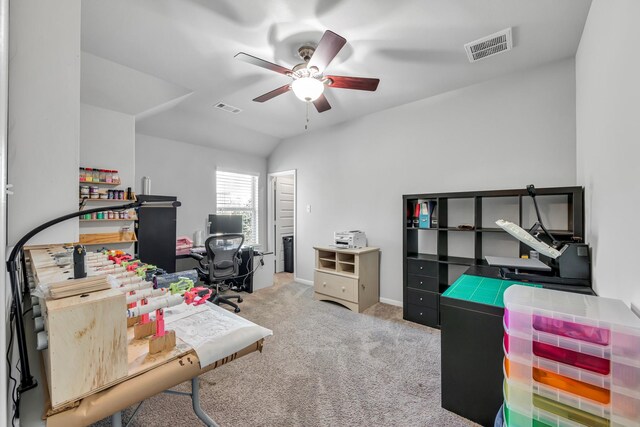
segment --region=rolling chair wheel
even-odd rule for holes
[[[238,313],[242,310],[238,307],[234,309],[235,314],[236,313]]]
[[[242,298],[238,298],[238,303],[242,303],[243,301],[243,299]]]

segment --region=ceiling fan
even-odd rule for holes
[[[312,102],[319,113],[329,110],[331,106],[323,93],[326,87],[372,91],[376,91],[380,79],[329,75],[323,75],[325,69],[346,43],[346,39],[327,29],[316,47],[308,43],[298,48],[298,53],[303,62],[290,69],[241,52],[234,56],[238,59],[291,77],[294,82],[279,87],[252,100],[256,102],[265,102],[277,96],[292,90],[299,99],[308,103]]]

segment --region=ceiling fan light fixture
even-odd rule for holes
[[[324,90],[324,84],[319,80],[315,78],[311,77],[302,77],[293,81],[291,87],[296,97],[303,101],[308,102],[312,102],[319,98],[322,94]]]

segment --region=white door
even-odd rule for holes
[[[276,272],[280,272],[284,271],[284,248],[282,238],[286,236],[293,236],[294,232],[294,180],[293,175],[283,175],[274,177],[274,218],[276,258]]]

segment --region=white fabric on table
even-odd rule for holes
[[[171,329],[176,332],[176,336],[189,345],[194,349],[200,361],[201,369],[217,361],[237,352],[261,339],[273,335],[272,331],[251,322],[211,303],[207,303],[197,306],[183,304],[165,309],[165,324],[167,329]]]

